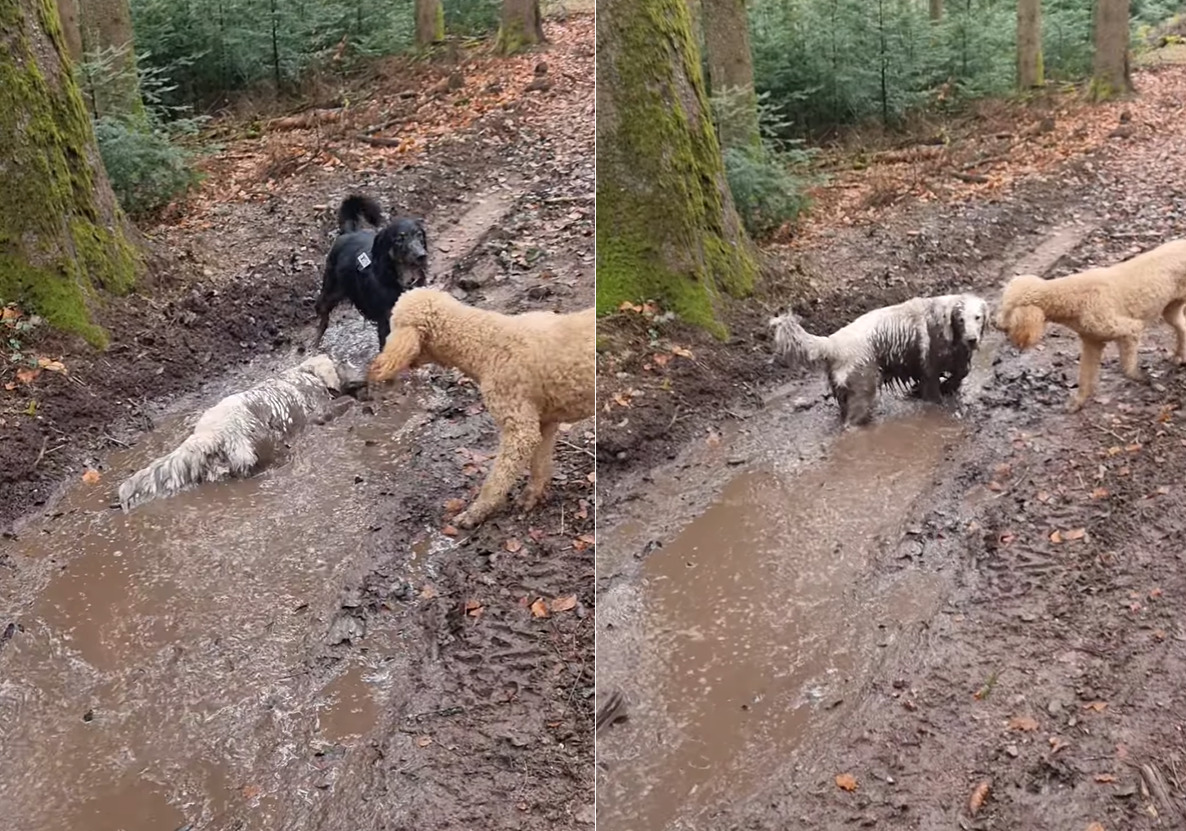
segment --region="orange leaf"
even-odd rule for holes
[[[1028,732],[1037,730],[1039,726],[1038,722],[1031,717],[1025,716],[1019,716],[1011,719],[1008,724],[1009,729],[1014,730],[1026,731]]]
[[[659,353],[652,356],[652,361],[657,365],[661,367],[665,366],[669,363],[671,356],[669,355]]]
[[[451,498],[444,503],[445,511],[450,514],[460,513],[465,507],[465,501],[458,498]]]
[[[1096,487],[1091,493],[1091,499],[1101,499],[1105,498],[1109,496],[1109,492],[1106,488],[1100,487]]]
[[[1057,736],[1051,736],[1048,741],[1052,749],[1052,754],[1058,752],[1069,744],[1064,740]]]
[[[549,605],[552,612],[560,612],[572,610],[577,605],[577,595],[569,596],[553,599]]]
[[[417,745],[422,748],[427,747],[433,743],[432,737],[426,735],[424,736],[420,736],[416,741]]]
[[[1101,712],[1108,706],[1108,702],[1096,700],[1083,705],[1083,710],[1091,710],[1097,712]]]
[[[545,618],[549,616],[548,606],[542,598],[538,598],[532,603],[530,607],[533,616],[539,618]]]
[[[1134,453],[1140,451],[1143,446],[1139,443],[1128,444],[1124,449],[1130,453]]]
[[[505,541],[504,546],[507,551],[511,553],[515,553],[521,550],[524,544],[517,538],[511,538]]]
[[[1163,592],[1162,588],[1153,588],[1149,593],[1149,598],[1154,599],[1162,596]]]
[[[1073,541],[1082,540],[1086,534],[1086,530],[1083,528],[1076,528],[1078,529],[1073,529],[1067,532],[1063,535],[1064,539],[1068,541]]]
[[[259,796],[262,792],[262,788],[258,785],[250,784],[242,787],[241,792],[246,799],[253,799]]]
[[[981,808],[989,793],[991,785],[991,780],[984,780],[978,784],[970,796],[968,804],[968,811],[969,815],[974,817]]]
[[[62,362],[50,359],[45,357],[38,358],[38,364],[39,368],[54,372],[66,373],[66,368]]]
[[[438,590],[431,584],[426,584],[422,589],[418,595],[423,599],[431,599],[437,597],[439,594]]]
[[[622,407],[631,407],[629,396],[620,392],[613,395],[613,401]]]
[[[1060,544],[1063,542],[1063,538],[1061,532],[1056,530],[1050,534],[1049,539],[1051,543],[1056,544]]]
[[[465,607],[466,613],[470,616],[477,618],[483,613],[484,607],[479,601],[471,600],[466,603]]]
[[[442,534],[452,537],[457,536],[459,532],[457,528],[451,525],[446,525],[442,530]]]
[[[693,358],[693,354],[689,349],[679,346],[672,346],[670,350],[672,354],[690,359]]]
[[[596,483],[596,471],[592,471],[586,476],[587,480],[591,483]]]
[[[1116,777],[1114,775],[1107,773],[1103,773],[1095,775],[1094,780],[1099,783],[1111,783],[1116,781]]]
[[[99,471],[92,469],[87,469],[82,476],[82,481],[89,485],[97,484],[101,479],[101,475]]]
[[[836,785],[843,790],[851,792],[856,790],[858,786],[857,781],[851,774],[845,773],[836,775],[835,780]]]
[[[41,371],[40,369],[18,369],[15,374],[17,381],[23,384],[29,384],[39,376]]]
[[[1095,822],[1091,822],[1084,831],[1105,831],[1104,827],[1101,823]]]

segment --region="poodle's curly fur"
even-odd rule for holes
[[[477,382],[485,404],[500,430],[500,443],[493,467],[474,502],[454,520],[462,528],[473,528],[501,506],[524,465],[530,462],[530,477],[520,502],[525,511],[538,504],[552,475],[553,455],[559,424],[578,421],[594,415],[595,385],[595,310],[591,308],[568,314],[535,311],[512,316],[472,307],[437,289],[415,288],[400,296],[391,313],[391,333],[382,352],[374,359],[368,372],[371,381],[387,381],[404,369],[430,363],[460,370]]]
[[[1092,269],[1048,281],[1034,275],[1018,275],[1007,282],[995,324],[1019,350],[1029,349],[1042,339],[1047,322],[1064,325],[1078,334],[1081,341],[1079,385],[1068,406],[1072,412],[1079,410],[1095,391],[1103,348],[1108,342],[1118,342],[1123,373],[1132,380],[1145,381],[1138,364],[1138,348],[1145,325],[1161,317],[1173,328],[1176,338],[1174,357],[1178,364],[1186,363],[1186,320],[1182,311],[1186,302],[1186,239],[1167,243],[1115,265]]]
[[[825,365],[830,385],[839,406],[842,423],[861,425],[871,420],[879,386],[913,389],[931,403],[958,392],[970,369],[972,357],[981,342],[988,315],[987,302],[972,293],[932,297],[917,297],[896,305],[873,309],[827,337],[807,333],[793,313],[787,312],[770,320],[777,354],[790,364]]]

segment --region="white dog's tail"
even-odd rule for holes
[[[804,329],[796,315],[789,311],[769,321],[773,331],[776,354],[796,364],[814,364],[832,358],[832,343],[828,337],[811,334]]]
[[[218,457],[225,455],[222,441],[219,436],[202,433],[191,435],[173,451],[155,460],[126,479],[119,488],[119,499],[122,509],[126,512],[135,506],[159,497],[173,494],[191,485],[199,483],[212,477]]]

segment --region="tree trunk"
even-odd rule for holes
[[[598,169],[596,241],[598,312],[615,312],[624,301],[656,300],[685,320],[724,335],[725,330],[716,317],[714,302],[722,291],[739,297],[751,292],[757,266],[728,191],[719,144],[715,136],[686,0],[598,0],[596,10],[597,48],[596,136]]]
[[[92,62],[99,60],[103,65],[102,71],[94,73],[85,79],[87,100],[91,107],[93,117],[112,116],[144,121],[146,117],[139,83],[129,0],[65,0],[77,3],[83,52],[85,59]]]
[[[943,0],[929,0],[929,17],[933,22],[937,22],[941,20],[943,15]]]
[[[539,0],[503,0],[502,18],[496,41],[496,50],[501,54],[507,55],[517,53],[527,46],[547,42],[543,31]]]
[[[1090,94],[1093,100],[1104,100],[1133,92],[1130,73],[1128,48],[1129,42],[1129,0],[1096,0],[1094,21],[1095,25],[1093,73]]]
[[[416,44],[422,48],[445,40],[443,6],[441,0],[415,0],[416,30]]]
[[[140,253],[133,243],[134,233],[121,212],[105,176],[89,117],[73,74],[69,70],[69,52],[55,6],[47,0],[0,0],[0,146],[5,150],[0,175],[0,300],[19,302],[62,330],[79,333],[95,346],[106,344],[106,333],[91,321],[88,305],[99,288],[120,294],[132,288],[142,268]]]
[[[1044,72],[1042,48],[1041,9],[1041,0],[1018,0],[1017,17],[1017,77],[1019,89],[1024,90],[1044,86]]]
[[[84,51],[82,42],[81,25],[79,11],[79,0],[57,0],[57,5],[59,16],[69,55],[72,61],[77,65],[83,60]]]
[[[759,123],[749,35],[748,17],[745,0],[702,0],[702,21],[709,74],[709,88],[713,96],[727,95],[729,99],[728,119],[721,119],[717,126],[722,147],[755,147],[760,145]]]

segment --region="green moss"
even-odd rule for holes
[[[721,291],[740,297],[751,293],[757,268],[726,196],[723,163],[713,128],[688,6],[681,0],[618,0],[601,25],[614,27],[609,75],[613,75],[613,129],[598,127],[597,242],[597,304],[600,315],[615,311],[623,301],[656,300],[683,319],[723,336],[727,331],[717,319],[714,307]]]
[[[437,2],[435,10],[435,17],[433,38],[435,42],[442,42],[445,38],[445,20],[442,2]]]
[[[0,191],[5,197],[0,207],[0,297],[18,301],[62,330],[78,333],[98,347],[106,343],[106,334],[90,320],[89,306],[96,298],[96,287],[121,294],[131,289],[142,267],[137,251],[124,235],[124,220],[117,207],[102,212],[90,159],[96,156],[91,122],[69,69],[66,47],[55,7],[47,0],[32,0],[39,26],[57,52],[62,72],[56,83],[47,78],[38,65],[30,25],[19,0],[0,0],[0,30],[4,41],[0,46],[0,143],[8,156],[0,169]]]
[[[508,20],[505,14],[497,34],[495,48],[498,53],[504,55],[512,55],[520,52],[523,48],[536,42],[533,32],[529,31],[523,20],[517,17]]]

